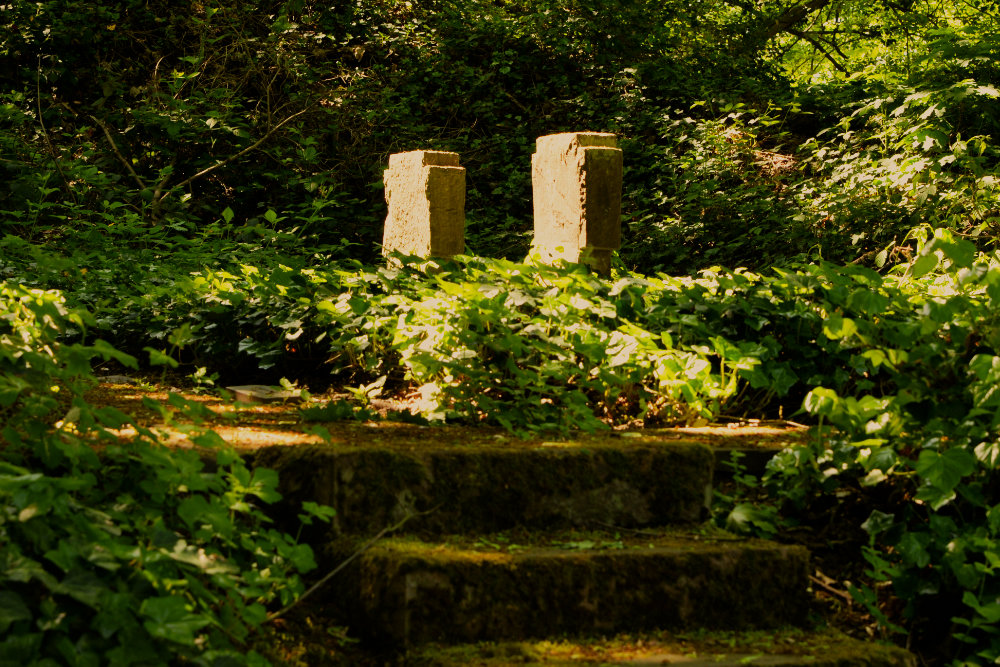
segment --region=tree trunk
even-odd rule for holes
[[[750,36],[751,43],[758,48],[774,37],[788,30],[805,19],[808,15],[831,4],[834,0],[808,0],[808,1],[789,7],[761,27]]]

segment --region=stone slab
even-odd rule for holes
[[[281,387],[265,385],[241,385],[239,386],[229,386],[225,388],[229,391],[232,392],[236,401],[246,403],[256,403],[279,402],[301,399],[302,391],[297,389],[287,390]]]
[[[363,447],[271,447],[255,453],[253,462],[279,471],[282,492],[291,508],[308,499],[335,507],[334,531],[338,534],[372,534],[403,519],[408,513],[434,511],[411,520],[406,529],[431,534],[462,532],[487,533],[519,526],[537,529],[608,525],[638,527],[697,522],[704,517],[710,496],[714,458],[711,449],[703,444],[673,441],[631,443],[628,439],[589,440],[584,444],[561,443],[561,447],[435,446],[431,433],[428,446],[419,448]]]
[[[567,549],[544,547],[497,551],[404,539],[382,541],[360,556],[327,594],[331,600],[355,600],[357,606],[348,611],[353,631],[381,646],[410,646],[428,642],[454,643],[673,629],[740,630],[777,627],[804,622],[808,615],[808,551],[804,548],[756,540],[712,542],[688,537],[667,536],[615,549]],[[341,553],[349,554],[352,547],[344,545]]]

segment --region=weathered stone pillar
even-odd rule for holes
[[[559,259],[586,263],[600,273],[607,274],[610,270],[611,253],[620,247],[621,229],[620,218],[623,153],[617,146],[615,135],[610,133],[582,132],[549,135],[538,138],[532,160],[534,227],[533,252],[539,253],[544,262]]]
[[[385,196],[388,204],[388,213],[384,227],[383,254],[387,255],[394,251],[424,257],[433,256],[447,258],[464,252],[465,200],[465,168],[460,166],[458,153],[439,151],[411,151],[390,155],[388,169],[384,171]]]

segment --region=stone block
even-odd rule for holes
[[[533,252],[537,252],[544,261],[562,259],[572,262],[584,262],[602,274],[609,273],[611,253],[620,247],[621,231],[620,217],[623,157],[613,133],[582,132],[549,135],[538,138],[532,161],[534,228]]]
[[[390,438],[382,432],[378,446],[359,441],[356,446],[318,447],[273,447],[257,451],[253,463],[279,471],[282,496],[294,507],[308,500],[335,507],[334,532],[347,535],[372,534],[413,512],[434,511],[409,522],[406,527],[426,535],[442,535],[453,532],[490,533],[521,527],[540,530],[575,528],[606,524],[635,529],[672,524],[693,524],[703,519],[711,492],[714,457],[711,449],[701,443],[664,439],[589,438],[552,447],[468,446],[460,436],[425,433],[416,444],[408,437],[404,448],[394,448],[383,443]]]
[[[718,541],[665,531],[662,536],[610,536],[621,548],[610,549],[584,545],[572,549],[544,543],[549,535],[518,534],[519,549],[454,538],[438,543],[402,538],[384,540],[364,553],[327,592],[330,602],[358,601],[350,612],[351,626],[377,646],[409,647],[429,642],[447,643],[518,640],[571,635],[596,636],[650,630],[764,630],[808,622],[808,551],[803,547],[756,540]],[[356,543],[334,544],[333,549],[339,562],[358,551]]]
[[[388,205],[388,213],[384,227],[383,254],[387,255],[394,251],[417,256],[447,258],[464,252],[465,200],[465,169],[459,165],[458,153],[439,151],[411,151],[390,155],[389,167],[384,173],[385,194]]]

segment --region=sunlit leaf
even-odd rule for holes
[[[939,260],[937,256],[933,253],[928,253],[921,256],[911,264],[910,269],[911,275],[915,278],[919,278],[931,272],[937,267]]]
[[[823,327],[823,332],[829,339],[844,339],[855,335],[859,332],[856,325],[852,319],[844,317],[838,313],[832,313],[825,321]]]

